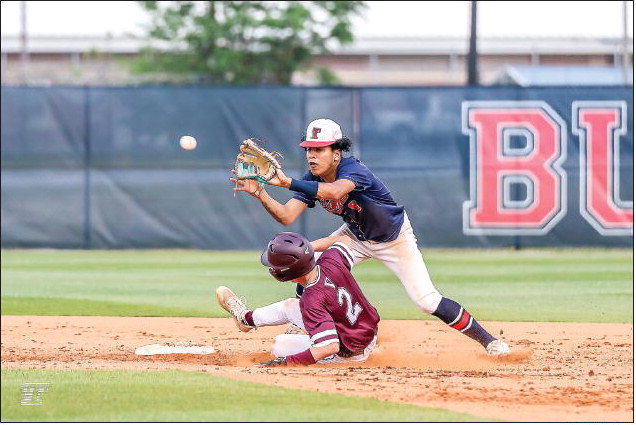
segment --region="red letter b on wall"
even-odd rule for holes
[[[544,235],[559,221],[566,211],[566,178],[561,165],[566,155],[566,125],[556,112],[544,102],[515,102],[483,101],[479,102],[463,102],[462,107],[462,118],[463,132],[470,136],[470,199],[464,203],[463,224],[465,234],[521,235]]]

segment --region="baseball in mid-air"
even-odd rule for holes
[[[196,148],[197,144],[197,140],[192,136],[188,135],[185,135],[180,137],[179,143],[181,147],[182,148],[186,150],[192,150]]]

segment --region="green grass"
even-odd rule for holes
[[[226,317],[226,313],[215,303],[214,289],[225,284],[246,297],[250,307],[268,304],[293,295],[294,284],[274,281],[259,261],[259,252],[166,250],[126,251],[2,250],[2,314],[35,315],[185,316],[208,317]],[[442,294],[461,303],[479,320],[631,323],[633,315],[633,251],[625,249],[611,249],[433,250],[424,251],[429,274]],[[380,262],[369,260],[354,267],[354,274],[371,302],[375,304],[383,319],[435,319],[420,312],[410,300],[398,279]]]
[[[440,422],[475,422],[485,419],[438,409],[430,409],[369,399],[294,390],[225,379],[201,373],[173,371],[164,372],[15,370],[2,369],[2,421],[29,422]],[[275,282],[259,262],[259,252],[164,250],[128,251],[1,250],[1,305],[3,315],[66,315],[226,317],[227,313],[215,304],[214,289],[220,285],[227,285],[246,297],[251,307],[267,304],[293,295],[293,284]],[[430,276],[441,293],[460,302],[480,320],[633,323],[633,251],[620,249],[531,249],[518,251],[501,249],[497,250],[424,250]],[[355,266],[354,273],[368,297],[377,307],[383,319],[436,319],[419,311],[409,299],[397,278],[381,263],[371,259]],[[20,388],[26,382],[50,382],[41,406],[22,406]]]
[[[287,389],[273,386],[235,381],[195,372],[171,371],[147,371],[143,372],[123,371],[80,371],[12,370],[3,369],[1,390],[2,422],[19,422],[350,422],[471,422],[492,420],[454,412],[364,398]],[[48,391],[42,394],[41,405],[22,405],[21,387],[24,383],[48,383]]]

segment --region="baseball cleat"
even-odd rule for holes
[[[246,305],[244,300],[235,295],[230,289],[224,286],[217,287],[216,294],[217,300],[220,306],[233,316],[235,323],[240,330],[244,332],[248,332],[256,327],[246,324],[244,320],[246,314],[249,310]]]
[[[487,354],[493,356],[497,356],[511,353],[510,352],[510,349],[507,343],[499,339],[495,339],[488,344],[486,348]]]

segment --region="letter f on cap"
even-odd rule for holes
[[[313,121],[308,125],[305,139],[300,144],[301,147],[321,147],[328,146],[343,138],[340,126],[332,120],[328,119],[318,119]]]

